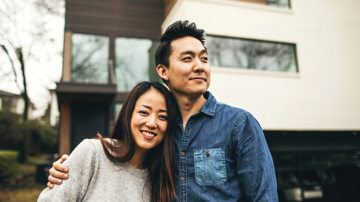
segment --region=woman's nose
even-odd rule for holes
[[[156,117],[154,116],[149,116],[147,122],[146,121],[146,126],[148,126],[150,128],[156,128]]]

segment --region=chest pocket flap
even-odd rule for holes
[[[200,149],[194,151],[194,158],[195,176],[196,182],[200,185],[218,185],[223,184],[226,180],[226,167],[225,154],[225,150],[221,148],[213,148],[209,149]]]

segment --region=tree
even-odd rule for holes
[[[53,25],[52,27],[53,20],[63,21],[64,5],[64,0],[2,0],[0,3],[0,20],[1,24],[0,35],[0,40],[1,52],[0,57],[7,58],[7,64],[2,60],[0,78],[10,77],[17,89],[21,92],[24,102],[23,120],[26,121],[28,118],[28,110],[30,101],[29,96],[29,79],[32,84],[37,78],[28,77],[29,71],[34,75],[37,64],[42,60],[54,60],[55,57],[61,57],[62,45],[56,45],[56,41],[54,38]],[[60,30],[64,30],[62,26]],[[63,23],[59,25],[64,26]]]

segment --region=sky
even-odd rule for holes
[[[2,48],[0,51],[0,90],[20,94],[23,87],[20,66],[12,46],[17,47],[23,47],[25,62],[25,73],[27,78],[28,92],[30,100],[34,103],[36,109],[32,115],[38,117],[42,115],[46,109],[50,100],[49,89],[56,89],[56,82],[60,81],[62,69],[62,59],[64,28],[64,2],[60,0],[59,1],[51,0],[0,0],[0,44],[6,46],[14,63],[18,84],[16,84],[14,74],[8,58]],[[37,6],[40,3],[47,3],[49,9]],[[50,9],[55,10],[57,14],[52,14],[55,12],[49,12]]]

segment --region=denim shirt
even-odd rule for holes
[[[207,100],[201,110],[189,118],[184,131],[182,127],[182,120],[178,119],[175,139],[177,164],[176,185],[176,201],[258,201],[271,202],[278,201],[277,186],[273,162],[262,130],[259,124],[253,116],[247,111],[220,103],[218,103],[210,92],[206,92],[204,96]]]

